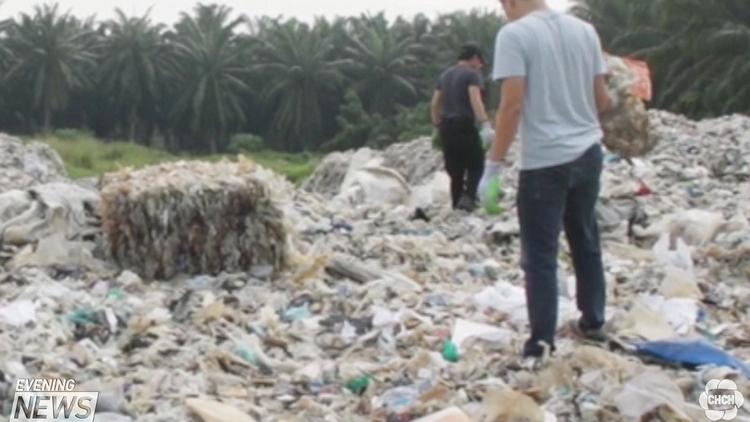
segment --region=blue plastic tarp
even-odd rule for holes
[[[746,376],[750,378],[750,365],[742,361],[723,350],[704,340],[696,339],[679,339],[672,340],[648,342],[636,344],[636,349],[639,354],[650,356],[667,362],[676,363],[691,367],[696,367],[706,365],[712,365],[730,367],[742,372]]]

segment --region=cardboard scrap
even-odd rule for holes
[[[201,418],[203,422],[257,422],[255,419],[233,406],[212,400],[195,398],[190,398],[186,400],[186,406],[194,413]]]

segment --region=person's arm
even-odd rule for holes
[[[612,100],[607,88],[606,77],[608,72],[608,68],[602,52],[601,42],[596,31],[592,26],[590,32],[593,39],[593,43],[594,49],[593,53],[595,58],[594,64],[595,68],[594,87],[595,100],[597,111],[600,115],[610,110],[613,106]]]
[[[501,99],[500,106],[497,113],[495,126],[496,128],[496,135],[489,156],[490,161],[503,161],[518,131],[525,92],[526,84],[526,79],[522,76],[514,76],[503,79],[501,91]]]
[[[605,76],[601,75],[596,75],[594,81],[594,88],[596,104],[597,111],[599,115],[604,114],[612,108],[612,100],[606,86],[606,81]]]
[[[471,78],[468,90],[471,106],[473,110],[476,121],[480,123],[488,122],[488,119],[482,95],[483,84],[480,72],[473,72]]]
[[[502,80],[500,105],[496,116],[495,139],[490,149],[488,159],[492,162],[498,162],[503,161],[518,131],[526,88],[526,62],[521,43],[516,35],[507,27],[500,30],[497,36],[493,72],[493,79]]]
[[[442,93],[440,90],[436,89],[433,94],[430,107],[431,119],[433,126],[439,126],[441,119],[440,115],[442,104]]]

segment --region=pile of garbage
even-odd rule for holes
[[[298,249],[288,270],[277,275],[269,266],[254,266],[249,272],[177,277],[166,281],[144,281],[131,270],[119,269],[92,247],[89,260],[8,266],[0,276],[0,372],[0,398],[7,415],[17,377],[72,377],[83,385],[78,389],[100,391],[97,420],[120,421],[304,422],[417,421],[424,422],[706,420],[707,415],[734,416],[736,421],[750,421],[749,406],[717,408],[706,400],[712,389],[733,389],[750,396],[750,261],[749,186],[750,118],[735,116],[696,122],[661,111],[650,111],[650,134],[660,140],[650,155],[639,159],[607,154],[599,210],[608,283],[608,325],[613,339],[604,345],[588,345],[561,329],[555,354],[531,368],[518,356],[528,331],[514,202],[517,168],[507,170],[503,180],[502,214],[452,212],[440,155],[425,138],[379,151],[361,150],[332,154],[288,200],[285,211],[293,221]],[[564,240],[559,260],[560,326],[577,315],[575,278]]]
[[[4,191],[12,189],[25,189],[41,183],[45,183],[67,179],[67,173],[60,157],[49,145],[39,142],[25,143],[19,139],[0,133],[0,185]]]

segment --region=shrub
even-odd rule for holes
[[[82,139],[90,139],[94,137],[92,132],[87,130],[75,129],[63,128],[65,129],[58,129],[54,131],[53,136],[61,140],[72,141]]]
[[[232,137],[228,148],[229,152],[234,153],[246,152],[250,153],[255,152],[260,152],[265,149],[264,140],[259,136],[251,134],[237,134]]]

